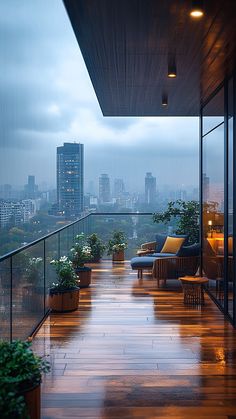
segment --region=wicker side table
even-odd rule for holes
[[[180,277],[179,279],[181,282],[183,290],[184,296],[184,304],[189,305],[204,305],[204,291],[203,286],[208,283],[208,279],[204,277],[201,277],[187,276],[185,277]]]

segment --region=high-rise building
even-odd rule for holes
[[[83,212],[84,206],[84,145],[76,143],[64,143],[64,145],[57,148],[57,194],[58,210],[65,216],[70,218],[79,216]]]
[[[210,186],[210,179],[204,172],[203,175],[203,180],[202,184],[203,188],[203,193],[204,201],[208,201],[209,200]]]
[[[103,203],[110,202],[111,198],[110,189],[110,180],[108,174],[101,174],[101,176],[99,178],[99,197],[100,203]]]
[[[125,187],[123,179],[115,179],[114,182],[114,196],[115,198],[119,198],[122,197],[125,192]]]
[[[37,195],[38,191],[38,185],[35,184],[35,176],[33,175],[29,175],[28,178],[28,182],[25,186],[24,188],[25,192],[25,197],[28,199],[35,199]]]
[[[154,203],[155,203],[156,199],[156,177],[153,177],[151,172],[147,172],[146,174],[145,181],[145,202],[149,204]]]

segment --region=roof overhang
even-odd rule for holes
[[[64,0],[65,5],[100,105],[102,112],[104,116],[197,116],[200,112],[201,105],[227,76],[231,74],[235,65],[236,27],[236,0],[205,1],[205,16],[201,19],[195,20],[189,16],[191,0]],[[174,80],[167,77],[168,63],[170,59],[176,62],[177,76]],[[162,95],[168,96],[168,107],[162,106]]]

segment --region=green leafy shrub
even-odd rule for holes
[[[173,218],[177,220],[177,227],[175,233],[178,234],[187,234],[189,239],[189,243],[194,243],[199,242],[199,215],[200,207],[198,201],[190,201],[176,200],[168,203],[167,210],[161,213],[153,213],[153,221],[157,223],[162,222],[160,223],[168,224]]]
[[[125,249],[127,248],[127,243],[126,238],[123,231],[114,231],[112,237],[108,242],[107,250],[107,254],[110,255]]]
[[[91,248],[91,252],[94,260],[99,260],[101,259],[106,248],[106,247],[96,233],[94,233],[87,237],[87,242],[90,248]]]
[[[21,393],[40,384],[42,373],[48,372],[50,369],[49,363],[43,358],[33,353],[30,347],[32,342],[25,342],[19,340],[11,342],[0,341],[0,406],[1,418],[26,418],[28,417],[24,398]]]
[[[73,289],[78,287],[78,285],[79,281],[74,269],[72,261],[66,256],[62,256],[60,259],[56,260],[52,260],[50,263],[55,267],[58,279],[58,280],[55,284],[54,282],[50,288],[50,292],[53,293],[60,292]]]
[[[69,259],[73,262],[73,266],[76,268],[83,267],[85,262],[86,262],[90,261],[93,256],[92,254],[91,247],[86,244],[86,240],[83,232],[75,237],[76,241],[74,245],[70,250]]]

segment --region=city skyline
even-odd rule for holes
[[[119,178],[122,172],[127,189],[141,191],[144,174],[149,171],[158,177],[159,185],[186,184],[186,171],[188,175],[188,183],[197,186],[198,179],[198,118],[157,118],[153,117],[127,118],[103,117],[74,35],[70,26],[62,3],[55,0],[48,2],[36,0],[32,6],[27,0],[22,0],[16,26],[14,17],[17,2],[13,0],[1,5],[2,13],[0,19],[4,53],[0,57],[0,63],[5,70],[5,75],[1,98],[4,124],[1,128],[0,143],[0,178],[2,184],[23,185],[29,173],[36,177],[38,185],[45,182],[56,188],[56,167],[55,148],[68,139],[85,144],[85,184],[91,180],[96,183],[101,173],[109,173],[112,178]],[[53,22],[45,15],[45,4],[55,18]],[[17,173],[11,169],[12,164],[17,166]],[[52,47],[48,54],[48,44]]]

